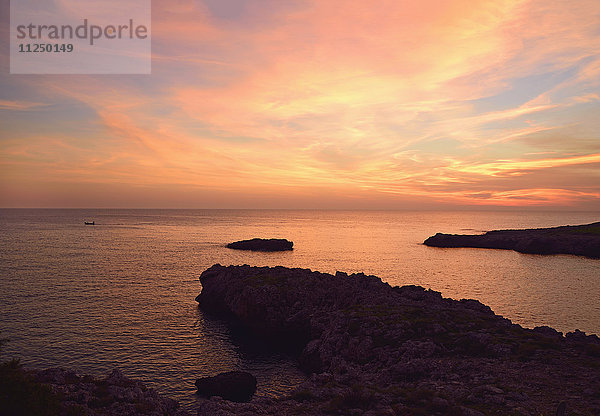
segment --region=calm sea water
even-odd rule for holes
[[[551,256],[526,255],[510,251],[471,249],[444,249],[422,246],[422,242],[435,232],[476,233],[491,229],[545,227],[599,221],[600,213],[500,212],[405,212],[169,210],[0,210],[0,332],[12,341],[4,348],[4,357],[20,357],[26,365],[41,368],[64,365],[83,373],[101,375],[116,367],[176,399],[193,412],[195,401],[195,378],[241,368],[255,373],[260,381],[258,394],[275,396],[283,393],[303,379],[290,357],[237,335],[226,323],[201,314],[194,299],[201,289],[197,276],[212,264],[282,265],[331,272],[339,271],[373,273],[393,285],[416,284],[442,292],[446,298],[475,298],[491,306],[494,311],[526,327],[549,325],[563,331],[579,329],[600,335],[600,261],[567,255]],[[294,240],[295,250],[283,253],[254,253],[228,250],[225,243],[253,237],[279,237]],[[96,226],[83,226],[84,220],[95,220]]]

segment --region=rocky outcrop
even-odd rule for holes
[[[600,258],[600,222],[584,225],[537,229],[511,230],[500,230],[490,231],[480,235],[459,235],[438,233],[424,241],[425,245],[437,247],[467,247],[480,248],[509,249],[528,254],[569,254],[596,258]]]
[[[89,376],[79,376],[73,371],[57,368],[42,370],[26,370],[14,362],[2,364],[2,378],[0,415],[34,414],[41,415],[132,416],[186,416],[187,412],[180,409],[176,401],[160,396],[155,390],[147,388],[144,384],[126,377],[119,371],[115,370],[105,378],[99,379]]]
[[[494,313],[490,308],[475,300],[445,300],[439,293],[416,286],[392,287],[373,276],[337,272],[335,276],[303,269],[216,265],[203,272],[200,278],[203,288],[197,300],[202,309],[234,319],[264,338],[279,343],[283,340],[296,345],[299,351],[299,365],[311,375],[287,397],[276,399],[256,397],[249,403],[243,404],[213,398],[200,403],[199,415],[270,414],[410,415],[415,414],[440,415],[554,415],[560,403],[566,402],[567,414],[600,414],[600,339],[578,332],[565,336],[547,327],[525,329]]]
[[[231,371],[219,374],[213,377],[206,377],[198,379],[195,384],[198,390],[198,394],[210,397],[215,396],[219,396],[224,399],[239,402],[246,402],[250,400],[256,391],[257,381],[253,375],[247,372],[237,371]]]
[[[293,242],[289,241],[285,239],[267,239],[255,238],[250,240],[244,240],[231,243],[227,245],[228,248],[240,250],[260,251],[269,252],[282,251],[286,251],[293,250]]]

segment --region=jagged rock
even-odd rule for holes
[[[589,343],[600,344],[600,338],[594,334],[586,335],[586,333],[577,329],[572,332],[568,332],[565,336],[568,340],[585,343]]]
[[[555,338],[562,338],[563,334],[548,326],[538,326],[533,328],[533,331],[540,334],[550,337]]]
[[[570,254],[584,256],[592,258],[600,258],[600,222],[590,224],[549,228],[514,230],[494,230],[481,235],[462,235],[438,233],[424,241],[424,245],[449,248],[456,247],[490,248],[499,249],[509,249],[528,254]]]
[[[269,252],[282,251],[286,251],[293,250],[293,242],[289,241],[285,239],[267,239],[255,238],[250,240],[244,240],[231,243],[227,245],[228,248],[240,250],[261,251]]]
[[[231,371],[219,374],[213,377],[206,377],[198,379],[195,383],[199,394],[208,397],[219,396],[227,400],[238,402],[246,402],[250,400],[256,391],[257,381],[253,375],[247,372],[237,371]]]
[[[53,414],[64,415],[113,416],[127,415],[132,416],[152,415],[161,416],[185,416],[189,414],[179,408],[179,404],[174,400],[160,396],[155,390],[148,388],[138,381],[127,378],[119,370],[115,370],[104,379],[97,379],[89,375],[81,376],[70,370],[59,368],[54,368],[42,370],[34,370],[18,367],[13,370],[11,377],[21,383],[25,380],[28,386],[21,394],[31,394],[28,400],[36,401],[47,400],[56,408]],[[49,389],[51,396],[43,398],[36,395],[33,385],[38,385]],[[0,409],[0,414],[4,415],[4,409]],[[0,397],[5,393],[0,390]],[[43,407],[44,403],[36,403]],[[19,415],[21,411],[15,410]]]

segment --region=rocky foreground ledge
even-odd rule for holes
[[[494,230],[481,235],[462,235],[438,233],[424,241],[425,245],[437,247],[467,247],[480,248],[509,249],[528,254],[569,254],[596,258],[600,258],[600,221],[592,224],[573,226],[566,226],[549,228],[514,230]]]
[[[179,404],[174,400],[160,396],[156,391],[137,381],[127,378],[120,371],[115,370],[105,378],[99,379],[89,376],[80,376],[70,370],[57,368],[42,370],[28,370],[22,367],[15,361],[0,363],[0,415],[5,416],[31,415],[42,416],[188,416],[187,412],[179,408]]]
[[[299,365],[312,376],[288,396],[280,399],[255,398],[249,403],[234,403],[215,397],[202,403],[198,415],[324,415],[536,415],[600,415],[600,339],[578,331],[564,335],[548,327],[525,329],[493,313],[490,308],[475,300],[456,301],[442,298],[440,293],[415,286],[392,287],[371,275],[338,273],[334,276],[302,269],[215,265],[201,274],[202,291],[197,300],[202,309],[235,319],[258,334],[276,343],[289,342],[300,350]]]

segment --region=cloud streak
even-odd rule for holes
[[[46,106],[48,104],[38,103],[36,102],[18,101],[0,100],[0,110],[19,111],[25,111],[42,107]]]

